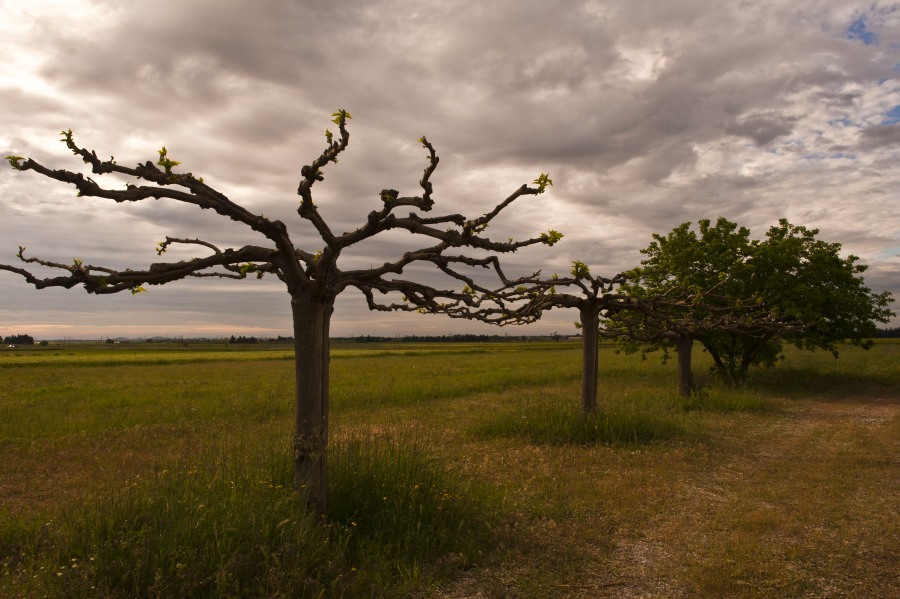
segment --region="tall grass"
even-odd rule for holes
[[[281,452],[246,448],[223,450],[163,469],[150,479],[135,479],[100,500],[68,508],[38,529],[32,519],[6,519],[0,529],[0,562],[5,586],[22,596],[171,597],[290,597],[389,596],[407,586],[425,585],[434,576],[471,563],[490,540],[490,495],[426,455],[422,446],[395,439],[356,439],[335,445],[330,455],[332,515],[326,523],[308,509],[302,497],[291,491],[291,460]]]
[[[421,440],[408,445],[389,437],[355,436],[341,442],[338,452],[332,451],[329,460],[331,466],[329,516],[354,534],[349,537],[348,554],[377,586],[385,586],[399,574],[401,579],[416,582],[430,566],[437,566],[439,575],[446,574],[449,568],[465,568],[473,564],[490,544],[492,526],[499,516],[500,498],[498,493],[451,469],[427,452]]]

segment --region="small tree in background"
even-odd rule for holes
[[[3,342],[8,344],[19,345],[33,345],[35,342],[33,337],[29,335],[25,334],[17,334],[3,338]]]
[[[714,332],[742,328],[745,335],[759,336],[769,319],[757,312],[751,316],[745,298],[746,290],[742,282],[742,272],[750,246],[750,230],[720,218],[714,227],[707,221],[699,221],[699,235],[691,229],[691,223],[684,223],[665,236],[654,234],[652,243],[640,252],[650,257],[642,261],[642,266],[626,272],[627,281],[623,286],[624,292],[641,302],[656,300],[660,303],[651,311],[619,313],[611,316],[604,324],[604,335],[616,339],[625,352],[663,350],[664,359],[668,359],[668,349],[673,344],[676,350],[679,378],[679,394],[690,395],[692,388],[691,356],[694,341]],[[751,301],[750,308],[757,308]]]
[[[616,290],[625,280],[624,275],[619,274],[611,278],[591,275],[589,268],[584,262],[574,260],[570,278],[554,276],[548,281],[532,280],[530,289],[533,299],[522,312],[539,312],[556,308],[572,308],[578,310],[579,319],[576,325],[582,332],[582,370],[581,401],[583,412],[588,413],[596,412],[598,395],[599,359],[599,333],[601,320],[621,311],[628,311],[646,308]],[[575,292],[564,292],[559,289],[567,289]]]
[[[491,300],[495,305],[487,309],[481,308],[474,314],[471,307],[463,304],[429,306],[415,305],[422,311],[445,313],[452,317],[475,318],[502,326],[510,324],[525,324],[538,320],[545,311],[558,308],[578,309],[579,320],[576,324],[582,331],[583,340],[581,402],[583,411],[590,414],[596,411],[598,392],[598,362],[599,324],[602,318],[621,311],[650,310],[651,302],[639,302],[621,293],[616,292],[617,287],[625,282],[625,275],[617,275],[612,278],[591,275],[589,268],[584,262],[574,261],[570,277],[553,276],[544,280],[539,272],[513,280],[505,276],[496,257],[492,257],[489,262],[503,284],[499,289],[489,289],[480,285],[471,277],[440,266],[446,273],[465,282],[465,292],[479,297],[481,301]],[[549,232],[552,237],[545,242],[553,244],[563,237],[558,232]],[[464,262],[471,266],[486,266],[470,260]],[[571,293],[559,289],[570,289]],[[443,256],[435,260],[445,260]]]
[[[349,287],[360,288],[372,304],[372,290],[405,293],[425,309],[445,305],[465,305],[470,314],[478,314],[484,298],[467,293],[440,289],[398,278],[406,267],[416,261],[441,262],[440,256],[450,248],[473,248],[489,252],[510,252],[537,243],[552,245],[559,236],[554,231],[523,241],[493,241],[481,233],[501,211],[522,196],[542,194],[551,182],[545,174],[536,179],[533,186],[522,185],[488,213],[470,220],[459,213],[425,218],[411,211],[407,216],[397,216],[398,208],[413,208],[427,213],[433,206],[431,176],[439,162],[435,149],[424,137],[419,140],[428,153],[428,162],[420,183],[423,192],[421,196],[401,197],[395,189],[380,192],[381,207],[370,212],[364,223],[350,233],[334,234],[313,202],[312,187],[324,177],[322,168],[336,160],[349,144],[348,113],[342,109],[333,115],[339,135],[326,130],[326,147],[316,159],[302,168],[297,192],[300,197],[299,216],[312,224],[320,237],[321,247],[301,249],[295,245],[285,223],[249,211],[190,173],[175,172],[177,164],[162,147],[157,162],[148,161],[131,168],[117,164],[114,159],[100,160],[96,153],[76,145],[71,131],[62,132],[64,144],[91,167],[93,175],[117,174],[131,178],[125,189],[107,189],[80,173],[49,169],[34,160],[16,156],[6,157],[17,171],[30,171],[75,186],[79,195],[105,198],[118,203],[164,198],[206,209],[247,226],[268,243],[223,249],[207,240],[167,237],[156,249],[160,256],[172,245],[192,245],[207,251],[203,258],[155,263],[144,269],[120,269],[91,265],[77,259],[65,264],[28,256],[20,246],[17,257],[24,263],[64,273],[43,278],[25,268],[0,264],[0,269],[20,275],[36,288],[83,286],[88,293],[103,294],[145,291],[145,285],[159,285],[190,277],[245,279],[250,274],[260,277],[271,273],[281,280],[290,296],[295,347],[296,417],[293,445],[295,485],[321,514],[327,511],[327,460],[329,393],[329,329],[336,296]],[[400,229],[429,240],[429,244],[374,268],[342,271],[337,264],[344,249],[383,233]],[[470,261],[464,255],[446,259],[446,265]],[[492,312],[485,304],[485,319]]]
[[[807,350],[826,349],[838,357],[837,343],[845,340],[868,349],[877,330],[874,322],[887,322],[893,314],[887,307],[892,300],[889,293],[874,294],[865,284],[861,274],[868,268],[855,256],[840,258],[841,245],[817,240],[818,230],[792,225],[784,219],[769,229],[764,240],[751,240],[749,230],[720,217],[714,227],[709,220],[698,221],[698,231],[691,230],[691,223],[684,223],[665,236],[657,234],[643,252],[647,257],[638,268],[628,271],[623,290],[636,299],[666,298],[679,300],[652,312],[613,314],[606,330],[623,340],[626,350],[634,350],[638,344],[649,343],[651,351],[673,341],[678,351],[681,393],[690,392],[690,352],[694,340],[699,341],[710,354],[722,379],[733,384],[741,383],[752,364],[771,366],[782,357],[782,348],[785,341]]]

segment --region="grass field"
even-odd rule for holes
[[[60,345],[0,351],[0,597],[177,597],[259,596],[270,597],[900,597],[900,343],[882,342],[868,352],[847,346],[836,362],[830,355],[790,352],[778,369],[753,371],[747,387],[737,390],[717,386],[700,351],[694,373],[706,386],[692,398],[678,398],[674,367],[601,348],[600,412],[588,420],[579,415],[580,346],[572,342],[515,344],[399,344],[337,346],[332,353],[331,519],[325,526],[306,512],[289,490],[293,374],[290,349],[283,346],[182,346],[174,344]]]

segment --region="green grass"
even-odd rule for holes
[[[635,400],[627,402],[606,403],[593,414],[585,414],[579,406],[559,402],[557,397],[551,399],[529,397],[518,404],[511,410],[493,415],[487,415],[474,429],[475,434],[487,439],[495,437],[511,437],[535,444],[642,444],[687,435],[685,420],[678,411],[662,403],[654,405],[647,401]]]
[[[329,458],[330,476],[329,518],[352,532],[349,541],[349,553],[358,570],[372,578],[379,588],[387,588],[398,573],[405,582],[422,583],[422,569],[437,565],[439,573],[446,574],[447,567],[466,568],[477,562],[482,551],[489,546],[492,538],[491,527],[498,517],[499,495],[474,480],[464,478],[427,452],[425,441],[355,435],[339,442]]]
[[[694,368],[702,389],[689,399],[678,397],[674,367],[601,348],[599,413],[587,418],[579,412],[580,347],[572,343],[341,346],[333,350],[330,519],[325,527],[291,494],[292,365],[283,347],[90,346],[0,349],[0,475],[0,597],[203,597],[229,596],[370,597],[841,596],[889,596],[900,584],[894,565],[900,549],[900,400],[900,344],[887,342],[868,352],[846,347],[839,358],[791,351],[777,370],[753,370],[744,389],[721,388],[706,374],[710,361],[698,351]]]
[[[875,347],[868,351],[851,345],[840,348],[839,359],[834,359],[829,352],[801,352],[792,348],[786,352],[787,360],[782,367],[754,371],[748,386],[768,394],[778,394],[791,397],[807,397],[812,396],[839,397],[858,392],[881,392],[888,394],[895,390],[900,376],[900,341],[893,339],[877,340]]]
[[[332,510],[326,524],[291,489],[292,474],[290,458],[276,448],[260,455],[241,447],[200,455],[155,472],[150,478],[138,477],[94,500],[60,510],[51,520],[39,526],[31,518],[6,518],[0,531],[3,583],[25,596],[177,597],[270,596],[297,597],[352,596],[390,596],[405,589],[425,586],[433,575],[472,564],[481,548],[489,545],[491,517],[497,517],[490,494],[471,481],[463,480],[427,454],[423,445],[391,439],[358,438],[335,444],[330,458]]]
[[[680,406],[685,410],[699,410],[729,412],[774,412],[782,408],[782,402],[772,395],[761,390],[747,386],[739,388],[702,388],[694,392],[688,397],[679,399]]]
[[[341,567],[333,562],[333,545],[344,543],[341,532],[323,528],[286,487],[279,472],[254,471],[238,457],[220,456],[198,456],[196,463],[157,473],[151,481],[138,480],[96,503],[63,513],[56,532],[57,538],[46,553],[52,557],[44,582],[59,594],[135,597],[146,596],[232,596],[258,592],[286,591],[297,596],[314,596],[320,586],[310,574]]]

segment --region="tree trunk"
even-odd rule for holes
[[[598,388],[598,365],[599,315],[597,309],[591,305],[580,308],[580,321],[582,326],[583,346],[582,402],[583,412],[588,413],[596,412]]]
[[[685,397],[691,395],[692,385],[691,357],[693,342],[693,337],[690,333],[679,335],[676,340],[678,369],[679,373],[679,395]]]
[[[733,387],[737,387],[739,384],[739,377],[733,356],[726,354],[724,358],[718,354],[713,354],[713,358],[722,381],[727,385]]]
[[[773,337],[769,333],[757,338],[755,343],[750,343],[745,339],[743,351],[741,358],[740,371],[741,382],[745,381],[748,373],[749,367],[754,361],[758,354]]]
[[[726,347],[722,348],[723,343],[719,343],[711,342],[701,337],[700,341],[713,360],[717,372],[723,383],[730,386],[736,386],[737,380],[735,373],[736,366],[734,362],[734,357],[732,348]]]
[[[754,354],[750,349],[745,349],[741,357],[739,368],[736,377],[736,384],[743,384],[746,380],[749,368],[753,360]]]
[[[322,515],[327,514],[327,462],[329,387],[329,342],[330,320],[333,309],[333,302],[325,299],[313,298],[302,292],[293,296],[291,302],[294,328],[296,409],[294,443],[294,482],[296,490],[305,495],[310,505]]]

